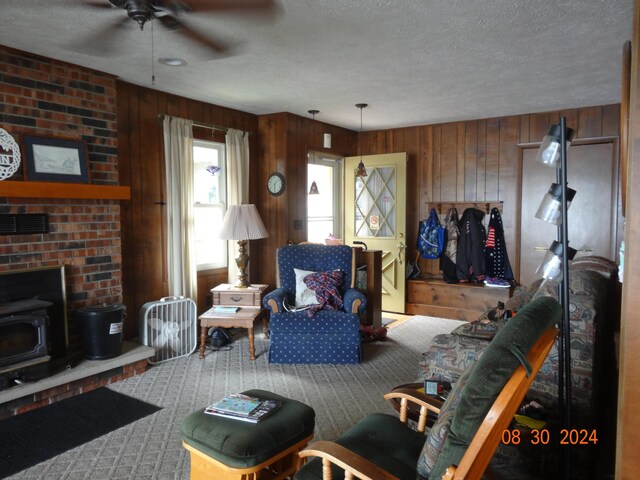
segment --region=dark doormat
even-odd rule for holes
[[[162,408],[113,391],[107,388],[101,388],[34,410],[0,421],[0,479],[37,464],[160,410]]]

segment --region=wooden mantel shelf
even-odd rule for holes
[[[96,199],[127,200],[131,200],[131,191],[129,186],[120,186],[85,184],[63,183],[20,181],[0,181],[0,197],[29,198],[53,198]]]

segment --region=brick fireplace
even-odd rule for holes
[[[21,148],[24,135],[82,140],[87,145],[89,178],[92,185],[118,186],[118,154],[116,116],[116,77],[82,67],[0,46],[0,126],[13,136]],[[64,265],[68,319],[69,352],[81,350],[81,330],[75,319],[74,312],[86,305],[122,303],[122,270],[120,200],[99,198],[50,198],[50,194],[36,194],[31,197],[4,194],[0,183],[0,214],[27,213],[43,213],[49,216],[49,233],[0,236],[0,272]],[[22,168],[6,182],[29,182],[23,177]],[[67,396],[69,387],[58,386],[52,396],[58,396],[62,388]],[[119,370],[113,376],[121,377],[124,372]],[[77,379],[72,390],[78,389]],[[135,314],[128,319],[135,322]],[[132,370],[140,371],[139,365]],[[41,393],[37,401],[42,402]]]

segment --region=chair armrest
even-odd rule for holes
[[[311,444],[299,453],[300,458],[315,456],[322,458],[323,474],[330,471],[330,466],[332,463],[336,465],[360,479],[367,480],[399,480],[397,476],[392,475],[378,466],[359,455],[334,442],[326,441],[318,441]],[[324,474],[323,478],[330,478]]]
[[[400,422],[407,424],[408,402],[414,403],[420,406],[419,419],[417,428],[418,432],[425,433],[428,411],[438,414],[443,403],[442,401],[424,394],[413,389],[407,388],[398,388],[384,395],[385,400],[390,400],[396,398],[400,398]]]
[[[286,297],[286,293],[281,287],[270,292],[263,297],[263,307],[268,310],[272,313],[280,313],[284,311],[283,302]]]
[[[364,313],[366,306],[366,297],[363,293],[356,289],[349,289],[344,293],[343,303],[343,307],[346,312],[351,313]]]

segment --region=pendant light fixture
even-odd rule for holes
[[[356,168],[355,175],[357,177],[367,177],[367,172],[362,160],[361,140],[362,132],[362,127],[363,123],[362,118],[362,113],[363,109],[369,105],[365,103],[359,103],[354,106],[360,109],[360,133],[358,139],[358,148],[360,152],[360,161]]]
[[[311,195],[315,195],[319,194],[319,192],[316,181],[314,180],[313,180],[308,194]],[[313,119],[315,120],[315,115],[319,113],[319,110],[315,109],[308,110],[308,113],[311,114]]]

